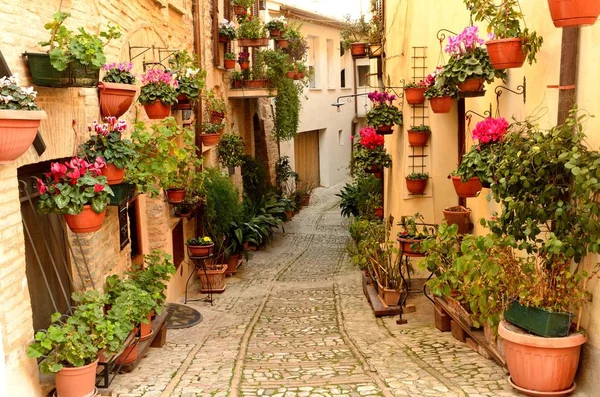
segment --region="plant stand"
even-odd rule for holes
[[[374,285],[374,284],[368,284],[369,276],[362,274],[363,279],[362,283],[363,287],[363,292],[365,295],[371,306],[373,313],[376,318],[387,316],[393,316],[397,315],[401,313],[401,306],[386,306],[379,297]]]

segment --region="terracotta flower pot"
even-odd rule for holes
[[[46,114],[43,110],[36,111],[20,110],[0,110],[0,164],[11,162],[15,160],[28,150],[34,140],[41,120],[48,118]]]
[[[451,96],[444,96],[442,97],[435,97],[430,99],[431,110],[435,113],[448,113],[451,111],[454,100]]]
[[[594,25],[600,13],[600,1],[596,0],[548,0],[548,4],[551,16],[555,27],[569,27],[590,25]]]
[[[389,135],[393,133],[393,125],[384,125],[376,127],[376,133],[379,135]]]
[[[188,249],[190,257],[191,256],[198,257],[202,257],[207,256],[212,253],[214,248],[214,244],[209,244],[211,245],[195,245],[197,246],[188,245]]]
[[[226,287],[225,282],[225,275],[228,265],[224,264],[219,264],[215,265],[208,265],[206,270],[202,269],[197,269],[197,275],[201,281],[201,292],[204,293],[212,292],[213,293],[220,293],[224,291]]]
[[[238,41],[238,45],[241,47],[261,47],[268,46],[269,44],[269,38],[247,39],[243,38],[239,38]]]
[[[298,72],[300,73],[296,73],[295,78],[295,80],[299,80],[303,79],[306,75],[306,72]]]
[[[93,396],[95,391],[96,369],[97,371],[98,359],[92,363],[81,367],[65,367],[57,373],[55,377],[56,391],[57,396],[62,397],[72,397]]]
[[[480,91],[483,89],[485,81],[483,78],[469,78],[471,79],[467,79],[465,82],[457,84],[459,91],[464,92],[475,92]]]
[[[192,109],[192,103],[190,99],[187,96],[183,94],[179,94],[177,97],[177,101],[179,101],[171,108],[178,110]]]
[[[232,81],[232,88],[234,89],[238,89],[242,88],[242,81],[240,80],[236,80]]]
[[[257,89],[265,88],[267,86],[268,82],[268,80],[266,79],[259,79],[255,80],[249,80],[248,83],[248,88]]]
[[[290,71],[286,73],[286,77],[290,79],[295,79],[296,71]]]
[[[234,59],[225,59],[224,62],[224,68],[227,70],[235,69],[236,60]]]
[[[238,252],[238,254],[231,254],[229,258],[227,266],[226,275],[230,276],[236,273],[239,262],[241,256]]]
[[[424,94],[427,88],[425,87],[415,87],[411,88],[404,88],[406,101],[410,104],[422,104],[426,101],[425,100]]]
[[[470,220],[471,210],[462,206],[455,206],[453,207],[449,207],[443,210],[444,216],[446,221],[449,226],[454,224],[458,225],[458,234],[466,234],[472,229],[473,225]]]
[[[463,182],[460,177],[452,176],[451,178],[457,195],[458,197],[469,198],[476,197],[482,189],[481,181],[476,177],[470,178],[467,182]]]
[[[272,29],[268,31],[270,32],[269,33],[271,38],[277,38],[281,36],[281,30],[279,29]]]
[[[375,209],[375,214],[379,219],[383,219],[384,215],[384,211],[383,207],[379,207]]]
[[[245,70],[249,69],[249,61],[242,61],[244,62],[239,62],[241,70]]]
[[[216,133],[214,134],[201,134],[200,137],[203,146],[211,146],[215,145],[219,140],[221,135],[220,133]]]
[[[138,343],[134,343],[126,347],[121,355],[117,361],[117,364],[121,365],[122,364],[130,364],[136,361],[138,357]]]
[[[288,48],[289,44],[289,40],[285,39],[277,39],[277,43],[280,49],[283,49]]]
[[[242,6],[237,5],[233,5],[233,10],[236,16],[237,15],[243,15],[246,11],[246,9]]]
[[[502,320],[498,329],[499,334],[504,340],[504,349],[512,386],[528,395],[542,395],[542,393],[556,393],[574,389],[574,379],[579,361],[581,347],[588,339],[581,333],[572,334],[566,337],[552,338],[541,337],[529,334],[517,327]],[[530,394],[535,391],[539,394]]]
[[[183,189],[167,189],[166,191],[168,203],[180,203],[184,201],[185,195],[185,190]]]
[[[509,38],[507,39],[490,40],[485,43],[487,48],[491,63],[495,69],[518,68],[522,67],[527,55],[527,53],[523,51],[521,39],[517,38]]]
[[[229,38],[228,37],[223,35],[219,35],[218,37],[218,41],[221,43],[227,43],[229,42]]]
[[[128,111],[134,99],[136,94],[139,90],[139,87],[133,84],[128,84],[104,82],[99,82],[98,86],[100,110],[103,117],[112,116],[118,118]]]
[[[409,130],[408,133],[408,139],[410,146],[417,147],[422,147],[426,146],[430,135],[430,132],[421,132]]]
[[[81,213],[75,215],[65,214],[64,217],[67,224],[73,233],[88,233],[98,231],[102,227],[106,214],[106,210],[101,213],[97,213],[92,209],[91,205],[84,205]]]
[[[426,188],[428,181],[428,179],[422,179],[412,180],[406,179],[406,185],[409,192],[413,194],[423,194]]]
[[[404,238],[400,237],[396,239],[399,242],[401,251],[404,256],[413,257],[423,257],[426,255],[420,252],[421,248],[421,240],[416,240],[409,238]],[[414,250],[413,248],[414,245]]]
[[[400,299],[401,294],[399,290],[390,289],[383,287],[377,280],[378,287],[377,289],[378,295],[383,303],[387,306],[397,306]]]
[[[124,176],[125,172],[125,168],[117,168],[114,164],[110,163],[106,167],[102,169],[101,175],[106,177],[108,185],[114,185],[122,183]]]
[[[364,57],[366,54],[367,43],[352,43],[351,46],[351,55],[356,58],[357,57]]]
[[[154,310],[151,310],[147,317],[148,323],[141,323],[140,326],[140,340],[145,340],[149,338],[153,333],[152,326],[152,317],[154,313]]]
[[[145,111],[149,119],[163,119],[169,116],[171,111],[171,106],[165,105],[161,102],[157,100],[149,104],[144,104]]]

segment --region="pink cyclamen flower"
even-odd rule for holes
[[[489,117],[484,120],[478,123],[472,133],[473,138],[479,141],[480,145],[485,144],[493,143],[501,141],[503,137],[507,132],[509,125],[504,117],[494,118]]]
[[[42,195],[48,191],[48,189],[47,187],[41,179],[37,178],[36,177],[36,182],[38,191],[40,195]]]
[[[95,184],[94,187],[94,192],[98,193],[103,191],[104,189],[104,185],[100,184]]]

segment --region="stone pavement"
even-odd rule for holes
[[[506,372],[493,362],[484,358],[453,338],[449,333],[440,333],[433,325],[433,306],[421,296],[411,296],[408,302],[416,304],[418,312],[406,315],[408,325],[395,325],[395,318],[375,319],[362,292],[359,270],[350,265],[344,251],[348,240],[346,222],[340,217],[335,195],[336,189],[315,189],[309,207],[304,208],[266,250],[254,253],[250,262],[238,269],[237,275],[227,280],[228,286],[224,294],[217,295],[213,306],[203,302],[189,303],[203,313],[204,321],[191,329],[169,330],[167,344],[161,349],[151,349],[148,355],[132,373],[117,376],[110,389],[101,394],[124,397],[264,396],[292,397],[315,396],[511,396],[516,395],[508,385]]]

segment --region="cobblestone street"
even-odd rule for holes
[[[468,346],[453,339],[450,333],[440,333],[433,325],[433,306],[421,296],[411,295],[408,302],[416,304],[418,312],[405,315],[409,324],[397,326],[394,318],[375,319],[362,290],[359,270],[348,263],[345,248],[348,238],[344,221],[340,216],[334,189],[317,189],[313,194],[310,206],[303,209],[266,250],[253,253],[251,261],[238,269],[237,275],[227,280],[227,290],[216,298],[213,306],[203,302],[189,303],[203,314],[203,322],[191,329],[169,330],[167,344],[161,349],[153,349],[132,373],[117,376],[110,389],[101,394],[125,397],[144,396],[336,396],[516,396],[508,384],[507,375],[501,367],[472,351]]]

